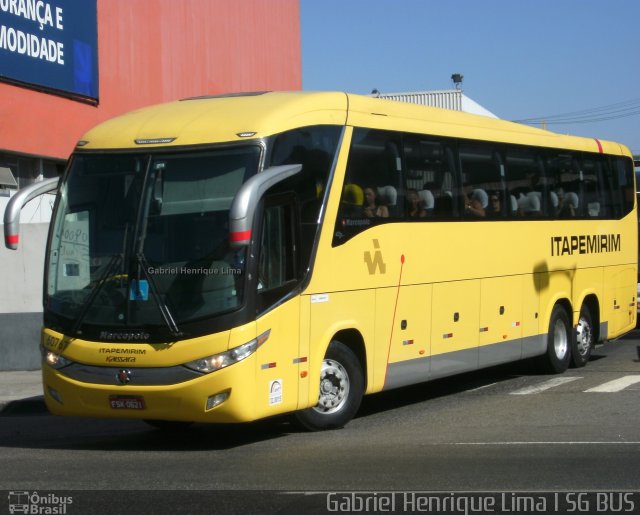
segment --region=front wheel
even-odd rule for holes
[[[572,365],[577,368],[585,366],[589,360],[594,347],[594,343],[595,334],[593,326],[592,319],[589,309],[584,305],[580,310],[580,315],[572,348],[571,357]]]
[[[294,414],[296,421],[305,429],[313,431],[343,427],[356,413],[360,405],[364,391],[364,379],[360,362],[351,349],[340,342],[334,340],[329,346],[321,367],[318,404],[314,407],[303,410]]]
[[[574,346],[573,342],[575,338],[573,329],[567,312],[561,305],[557,304],[553,309],[550,320],[547,338],[547,353],[541,357],[543,368],[547,373],[558,374],[567,370],[571,360],[571,351]]]

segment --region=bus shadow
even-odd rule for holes
[[[358,414],[358,418],[373,415],[378,413],[440,398],[449,396],[503,382],[525,375],[533,375],[537,373],[534,362],[522,361],[493,367],[412,385],[388,391],[378,393],[365,397]]]
[[[371,395],[364,398],[357,418],[364,417],[414,404],[428,401],[503,383],[521,377],[549,376],[554,377],[540,367],[537,357],[496,366],[489,368],[465,373],[382,392]],[[591,355],[589,363],[608,357],[604,354],[599,354],[597,350]]]
[[[36,449],[90,451],[131,451],[152,452],[199,451],[221,451],[276,439],[297,432],[286,417],[281,416],[245,424],[195,424],[179,429],[170,430],[153,428],[141,421],[131,420],[108,420],[62,417],[41,413],[16,413],[2,417],[2,430],[0,430],[0,447]]]
[[[132,451],[155,452],[196,451],[222,451],[291,436],[304,436],[305,431],[292,424],[290,415],[283,415],[251,423],[237,424],[199,424],[173,429],[157,429],[137,420],[108,420],[60,417],[49,414],[43,404],[34,399],[20,408],[3,412],[0,439],[2,447],[60,450],[95,451]],[[549,375],[539,370],[538,362],[530,359],[404,387],[367,396],[363,400],[356,418],[364,418],[411,405],[425,402],[506,382],[524,376]],[[591,357],[591,361],[597,361],[608,356],[596,351]]]
[[[243,424],[198,424],[170,429],[158,429],[136,420],[106,420],[55,416],[42,409],[30,409],[27,405],[4,413],[2,418],[4,429],[10,433],[0,432],[3,447],[61,450],[92,451],[140,451],[144,452],[207,451],[222,451],[302,433],[303,438],[305,431],[289,421],[291,417],[285,415]],[[364,397],[362,404],[356,418],[362,418],[409,405],[451,395],[497,382],[504,381],[532,372],[526,362],[518,362],[405,387]],[[21,430],[28,425],[29,429]]]

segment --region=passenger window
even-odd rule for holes
[[[623,157],[514,145],[452,140],[425,135],[398,133],[355,128],[348,161],[334,237],[333,246],[338,245],[371,226],[396,220],[418,221],[431,220],[438,221],[459,220],[571,218],[620,218],[632,209],[635,196],[631,160]]]
[[[444,143],[435,139],[417,135],[408,134],[403,137],[403,149],[405,161],[406,173],[405,183],[406,187],[406,203],[405,218],[409,220],[417,220],[426,218],[451,219],[455,217],[456,211],[454,203],[454,175],[455,166],[453,154],[449,147]]]
[[[321,207],[326,196],[331,169],[337,150],[342,127],[320,125],[291,130],[274,136],[267,161],[270,166],[289,164],[302,164],[302,171],[270,188],[270,193],[295,192],[300,219],[298,248],[301,269],[307,270],[309,268],[314,245],[319,231],[322,211]]]
[[[603,218],[607,216],[608,204],[606,200],[606,193],[603,188],[605,186],[603,160],[598,156],[585,154],[582,159],[581,168],[583,175],[583,197],[585,208],[584,215],[589,218]]]
[[[549,193],[549,189],[544,172],[544,165],[541,156],[534,150],[509,148],[506,153],[506,191],[508,212],[511,217],[520,218],[542,217],[549,216],[554,212],[556,203],[553,195]]]
[[[355,129],[353,135],[334,236],[333,246],[340,245],[358,233],[372,226],[402,218],[405,204],[405,193],[402,174],[402,162],[400,150],[400,137],[398,133],[366,129]]]
[[[609,157],[608,181],[612,194],[612,213],[614,217],[619,218],[630,212],[633,207],[634,198],[635,194],[634,189],[632,160],[624,157]]]
[[[275,166],[287,164],[302,164],[304,169],[300,172],[272,191],[296,191],[301,208],[302,223],[317,224],[322,200],[326,191],[332,163],[336,152],[340,134],[340,126],[313,126],[289,131],[279,134],[274,138],[268,166]]]
[[[488,146],[480,145],[461,145],[459,154],[460,158],[462,182],[463,186],[462,197],[464,204],[464,218],[469,219],[476,219],[502,217],[504,213],[504,167],[500,154]]]
[[[547,170],[552,192],[555,193],[557,200],[557,206],[555,210],[555,216],[558,218],[572,218],[581,217],[584,210],[583,185],[583,173],[581,169],[576,155],[571,153],[562,153],[560,154],[550,154],[547,159]]]

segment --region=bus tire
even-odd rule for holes
[[[581,309],[578,324],[576,328],[575,335],[571,352],[571,362],[573,366],[577,368],[585,366],[589,360],[595,343],[594,338],[595,334],[590,311],[588,307],[583,305]]]
[[[571,324],[569,316],[566,310],[561,305],[556,304],[553,309],[549,324],[549,329],[547,337],[547,349],[546,354],[542,356],[542,360],[543,368],[547,373],[556,374],[562,373],[566,371],[571,361],[571,351],[573,346],[572,342],[575,338],[575,333]]]
[[[320,390],[318,404],[313,407],[294,413],[295,421],[306,430],[313,431],[341,428],[354,417],[360,406],[364,390],[364,379],[361,365],[355,354],[345,345],[337,341],[332,341],[328,348],[322,363],[320,379]]]

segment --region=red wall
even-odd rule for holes
[[[289,90],[301,89],[301,62],[299,4],[296,0],[98,0],[99,105],[94,106],[0,82],[0,149],[46,157],[66,158],[84,132],[101,121],[137,107],[192,96],[236,91]]]

